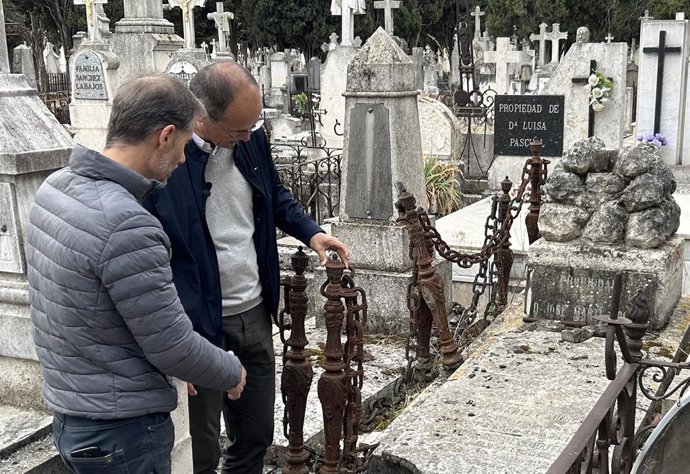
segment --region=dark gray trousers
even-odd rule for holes
[[[192,438],[194,473],[215,473],[221,454],[219,442],[221,411],[224,418],[228,440],[222,452],[222,474],[262,474],[264,456],[273,439],[275,391],[275,360],[272,339],[272,320],[262,304],[246,312],[223,318],[223,348],[234,352],[240,359],[247,372],[246,383],[241,398],[235,401],[230,401],[224,393],[197,386],[198,395],[189,398],[190,431]]]

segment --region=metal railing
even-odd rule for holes
[[[321,225],[327,219],[337,216],[340,202],[341,172],[342,149],[307,145],[306,141],[299,144],[273,144],[271,150],[281,182],[304,207],[307,212]]]

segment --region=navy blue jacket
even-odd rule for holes
[[[209,154],[199,149],[191,140],[185,147],[186,162],[175,170],[165,187],[151,194],[144,203],[145,207],[159,219],[171,242],[173,279],[181,301],[196,331],[216,345],[221,345],[222,301],[218,264],[214,245],[209,232],[205,215],[205,203],[212,190],[205,180],[205,170]],[[311,237],[322,230],[280,182],[270,151],[270,147],[263,130],[253,133],[249,142],[240,142],[235,146],[234,157],[237,168],[252,187],[255,231],[253,238],[256,250],[263,300],[266,306],[274,315],[277,310],[279,301],[279,265],[276,238],[276,227],[307,244]]]

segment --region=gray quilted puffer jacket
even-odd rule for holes
[[[51,175],[39,188],[30,216],[26,250],[34,340],[44,376],[44,398],[49,408],[59,413],[96,419],[115,419],[173,410],[176,406],[176,391],[166,374],[209,388],[226,390],[239,384],[241,368],[239,360],[213,345],[194,332],[173,285],[170,264],[170,243],[159,222],[140,205],[140,201],[155,187],[160,185],[92,150],[75,145],[68,167]]]

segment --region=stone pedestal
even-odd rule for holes
[[[548,242],[541,239],[530,247],[528,258],[528,282],[525,311],[528,317],[566,321],[579,324],[591,324],[595,315],[610,313],[613,278],[617,272],[623,272],[623,288],[620,308],[623,312],[627,301],[640,289],[644,291],[652,307],[651,325],[653,329],[661,329],[666,325],[681,295],[683,270],[683,238],[674,237],[655,249],[642,249],[620,245],[612,246],[587,244],[579,240],[566,243]]]
[[[164,71],[174,52],[183,47],[184,43],[183,39],[174,33],[174,25],[163,17],[162,3],[157,0],[124,0],[124,17],[115,25],[115,31],[109,41],[111,50],[122,59],[122,66],[120,72],[120,80],[125,81],[137,75],[141,74]]]
[[[82,44],[82,48],[70,57],[72,97],[70,105],[70,111],[71,123],[76,132],[75,141],[88,148],[94,149],[99,151],[104,148],[110,114],[114,97],[119,85],[119,75],[120,59],[115,54],[106,50],[104,46],[92,45],[93,47]]]

